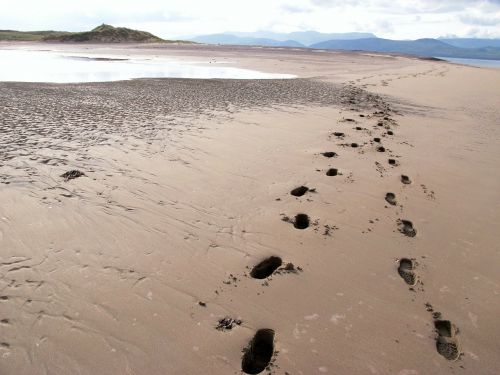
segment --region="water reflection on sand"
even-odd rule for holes
[[[213,65],[206,66],[197,62],[184,62],[163,58],[148,59],[134,58],[125,58],[113,56],[94,56],[46,51],[8,50],[0,50],[0,81],[19,82],[43,82],[66,83],[117,81],[138,78],[164,78],[231,79],[273,79],[294,78],[294,75],[264,73],[252,70]]]

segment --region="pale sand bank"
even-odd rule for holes
[[[77,85],[0,84],[0,182],[0,356],[0,373],[12,374],[241,374],[242,350],[260,327],[275,329],[275,353],[271,374],[494,374],[498,371],[500,291],[498,231],[500,224],[499,130],[500,72],[411,59],[369,55],[220,47],[129,48],[125,51],[107,47],[106,53],[168,54],[181,59],[228,59],[236,66],[301,75],[304,79],[293,81],[247,82],[156,80]],[[433,311],[460,328],[456,337],[461,356],[456,362],[447,360],[437,352]],[[252,266],[272,254],[302,269],[259,280],[249,277]],[[400,258],[413,259],[411,272],[417,284],[409,287],[398,273]],[[301,213],[309,215],[311,225],[302,231],[283,219]],[[218,320],[226,316],[243,320],[230,331],[215,330]],[[417,235],[411,238],[397,231],[399,219],[411,221]],[[59,175],[74,168],[86,175],[67,182]],[[316,190],[297,198],[289,192],[300,185]],[[385,200],[387,192],[394,193],[395,206]],[[411,185],[400,182],[402,173],[411,179]],[[383,95],[382,100],[359,89]],[[338,156],[327,158],[323,152],[335,152]],[[335,176],[325,175],[331,169],[338,169]]]

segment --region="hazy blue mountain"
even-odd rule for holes
[[[304,45],[296,41],[292,40],[287,40],[281,41],[272,39],[264,38],[244,37],[238,36],[231,34],[214,34],[208,35],[198,36],[189,40],[200,43],[211,44],[220,44],[243,45],[250,45],[273,46],[296,47],[304,47]]]
[[[496,47],[500,48],[500,39],[490,39],[468,38],[437,38],[441,41],[456,47],[465,48],[479,48],[492,47]]]
[[[231,32],[230,34],[242,37],[259,38],[272,39],[280,41],[293,40],[307,46],[317,43],[330,40],[349,40],[367,38],[376,38],[375,34],[369,33],[352,32],[350,33],[323,33],[315,31],[307,31],[287,33],[277,33],[266,31],[259,31],[257,32],[249,32],[245,33],[237,32]]]
[[[348,40],[332,40],[315,44],[311,48],[330,49],[357,50],[409,54],[428,57],[444,57],[467,58],[483,59],[500,60],[500,48],[493,48],[489,47],[481,48],[464,48],[456,47],[439,40],[433,39],[420,39],[413,41],[407,41],[393,40],[378,38],[366,38],[368,39]]]
[[[201,43],[216,44],[228,44],[253,45],[302,47],[329,40],[351,40],[365,38],[376,38],[374,34],[354,32],[352,33],[322,33],[314,31],[310,31],[286,33],[277,33],[266,31],[260,31],[256,32],[234,32],[206,35],[202,35],[191,38],[189,40]]]

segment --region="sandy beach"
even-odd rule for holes
[[[0,83],[0,374],[76,374],[89,375],[242,374],[243,352],[259,329],[274,330],[272,361],[263,374],[383,374],[406,375],[499,373],[500,251],[500,69],[477,68],[400,56],[277,48],[163,45],[96,46],[0,43],[0,48],[52,49],[101,55],[166,56],[183,61],[198,61],[298,76],[290,80],[228,80],[154,79],[80,84]],[[272,255],[276,265],[253,270],[255,266]],[[84,175],[68,179],[61,175],[76,169]]]

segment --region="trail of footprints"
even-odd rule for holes
[[[351,86],[351,95],[347,97],[346,103],[350,105],[357,104],[360,109],[350,109],[357,112],[368,102],[377,110],[369,116],[359,114],[360,118],[370,119],[374,117],[377,121],[374,130],[382,129],[380,136],[375,136],[368,142],[363,143],[355,142],[346,142],[346,132],[334,131],[329,138],[343,141],[339,146],[348,148],[357,149],[359,153],[365,153],[364,147],[370,144],[377,153],[389,153],[387,160],[388,166],[394,168],[400,166],[400,162],[382,143],[382,138],[387,139],[395,134],[391,127],[397,126],[397,121],[390,117],[390,113],[397,113],[379,98],[361,91]],[[243,351],[242,366],[242,372],[249,374],[258,374],[265,370],[271,371],[273,364],[273,356],[277,353],[274,348],[275,330],[268,328],[263,328],[256,331],[255,335]],[[447,360],[454,361],[460,357],[460,348],[457,335],[459,330],[452,322],[442,319],[441,313],[435,312],[431,304],[427,303],[425,308],[432,313],[435,332],[436,348],[437,352]],[[251,277],[257,279],[266,279],[275,273],[282,271],[296,272],[295,267],[289,262],[284,268],[282,260],[279,256],[270,256],[254,266],[250,273]],[[399,260],[397,271],[399,275],[413,292],[415,286],[421,282],[417,272],[418,263],[413,259],[404,257]],[[282,220],[291,224],[295,229],[304,230],[310,227],[311,219],[306,213],[300,212],[293,217],[283,216]],[[396,223],[398,231],[409,238],[417,237],[417,230],[411,221],[406,219],[398,219]],[[290,194],[295,197],[302,197],[307,194],[316,192],[317,189],[302,185],[292,188]],[[394,192],[386,192],[385,201],[391,206],[398,206],[398,200]],[[230,330],[234,324],[234,319],[226,317],[220,320],[218,327],[225,327],[229,324]],[[341,175],[338,168],[328,167],[325,173],[327,177],[335,177]],[[325,151],[320,154],[325,158],[330,159],[339,157],[339,153],[332,151]],[[399,178],[402,185],[409,185],[413,182],[409,176],[401,174]],[[387,170],[378,160],[375,167],[382,177]],[[356,125],[353,129],[372,136],[372,131]],[[351,118],[343,118],[340,123],[357,124],[357,121]],[[364,103],[360,98],[363,94],[365,99]],[[325,234],[331,229],[337,229],[328,227]],[[268,285],[266,281],[263,285]]]
[[[436,348],[437,352],[449,361],[454,361],[460,358],[460,349],[458,337],[459,330],[451,321],[442,319],[441,313],[435,312],[431,304],[427,303],[426,310],[432,313],[435,332]],[[397,126],[397,122],[388,115],[392,110],[387,106],[384,110],[373,113],[373,117],[383,118],[378,121],[374,128],[381,127],[386,130],[381,136],[373,137],[371,144],[375,146],[375,151],[382,153],[389,151],[386,147],[382,145],[382,137],[393,136],[394,132],[390,126]],[[397,272],[407,285],[409,285],[411,290],[420,282],[416,269],[418,264],[414,259],[405,258],[401,258],[398,263],[398,267]],[[397,230],[407,237],[412,238],[417,236],[417,231],[412,222],[406,219],[397,219]],[[396,194],[392,192],[387,192],[385,196],[385,200],[389,205],[394,206],[398,205]],[[356,149],[364,148],[368,143],[361,144],[357,142],[345,142],[338,145],[345,147],[350,147]],[[329,139],[336,138],[343,141],[346,141],[346,132],[335,131]],[[408,176],[401,173],[400,178],[401,184],[408,185],[412,184],[412,179]],[[392,167],[399,167],[401,163],[392,156],[387,159],[388,164]],[[376,162],[376,169],[380,172],[382,177],[385,170],[382,164]],[[339,156],[334,152],[330,151],[322,153],[323,156],[330,157]],[[332,168],[327,173],[328,177],[337,175],[337,169]],[[349,123],[357,123],[357,121],[351,118],[344,118],[340,122]],[[371,132],[360,126],[353,128],[357,131],[365,131],[371,135]],[[426,192],[427,188],[423,185],[424,192]],[[360,114],[360,118],[367,116]],[[432,198],[434,198],[432,191]]]

